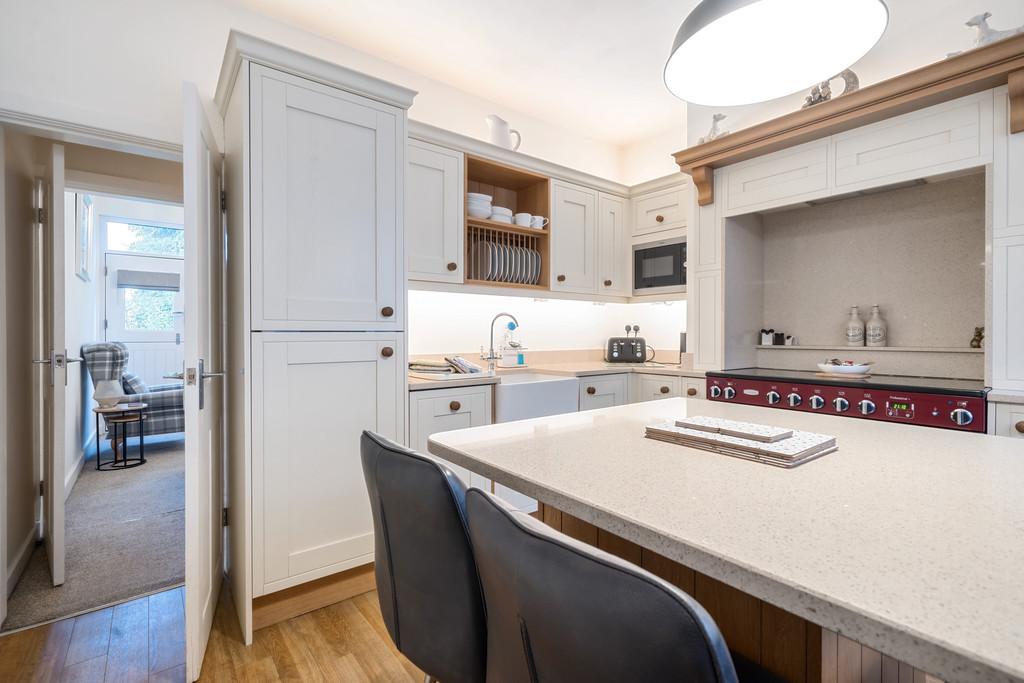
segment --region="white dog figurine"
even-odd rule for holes
[[[977,32],[974,42],[974,47],[981,47],[1024,32],[1024,26],[1006,30],[996,30],[991,28],[988,23],[988,19],[992,16],[988,11],[970,18],[966,23],[966,26],[976,28]]]
[[[708,134],[698,139],[698,144],[702,144],[723,136],[728,135],[728,131],[721,130],[719,125],[721,121],[727,118],[726,114],[718,113],[713,114],[713,121],[712,126]]]

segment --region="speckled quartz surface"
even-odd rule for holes
[[[1024,681],[1024,443],[1007,438],[680,398],[435,434],[429,439],[430,452],[541,500],[778,606],[949,681]],[[651,421],[688,415],[714,416],[836,435],[839,451],[790,471],[647,439],[642,430]]]
[[[704,372],[676,365],[636,364],[613,364],[600,361],[581,361],[577,362],[545,363],[532,364],[523,368],[499,368],[496,376],[479,378],[472,375],[459,375],[456,379],[446,380],[431,380],[409,377],[409,391],[441,388],[450,388],[500,383],[501,376],[524,372],[553,374],[577,377],[633,373],[702,378],[706,377]]]

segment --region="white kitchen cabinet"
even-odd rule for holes
[[[253,432],[252,436],[253,556],[254,595],[266,594],[373,561],[373,523],[360,460],[360,435],[366,429],[398,442],[405,440],[404,386],[406,379],[402,334],[379,333],[258,333],[253,335]]]
[[[551,222],[551,290],[592,294],[597,291],[597,262],[598,194],[596,190],[559,181],[552,181]]]
[[[962,98],[832,136],[836,193],[920,178],[982,165],[991,161],[992,145],[993,96],[990,90]]]
[[[583,411],[623,405],[629,402],[629,374],[622,374],[591,376],[580,377],[579,392],[579,409]]]
[[[409,392],[410,448],[423,453],[428,453],[428,437],[435,433],[492,424],[492,386],[475,386],[458,388],[414,391]],[[489,490],[491,481],[461,466],[444,461],[466,484]]]
[[[631,266],[630,262],[631,252],[626,222],[627,215],[625,199],[600,192],[598,200],[598,225],[597,244],[598,254],[597,293],[603,294],[630,296],[632,289],[630,278]]]
[[[994,431],[995,435],[1024,439],[1024,404],[996,403],[989,403],[989,409],[995,411],[995,427]]]
[[[697,378],[681,377],[682,395],[687,398],[702,399],[706,399],[706,380]]]
[[[251,126],[252,330],[398,330],[404,328],[403,192],[405,163],[405,112],[399,108],[260,65],[251,66]]]
[[[687,183],[681,186],[656,191],[638,196],[632,200],[633,214],[632,236],[639,236],[671,230],[675,230],[686,227],[692,186]]]
[[[774,206],[780,206],[828,195],[829,181],[828,175],[829,141],[825,139],[802,145],[729,166],[720,172],[724,174],[724,215],[736,215]]]
[[[1024,332],[1024,233],[1014,236],[993,239],[991,253],[991,266],[993,289],[991,323],[986,343],[991,359],[991,379],[993,387],[1000,389],[1024,390]]]
[[[408,259],[408,277],[412,280],[461,283],[463,279],[464,205],[464,190],[465,178],[463,153],[410,138],[407,149],[406,202],[406,248]]]
[[[676,376],[649,374],[632,374],[633,381],[631,403],[650,401],[681,396],[681,378]]]

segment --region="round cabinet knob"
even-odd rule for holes
[[[558,282],[563,282],[566,280],[566,276],[564,274],[560,274],[556,278]]]
[[[873,401],[866,399],[859,401],[858,406],[859,412],[863,415],[870,415],[876,412],[876,405]]]
[[[723,395],[725,399],[730,400],[734,398],[736,394],[735,388],[731,387],[726,387],[724,390]]]
[[[697,396],[698,392],[699,391],[695,388],[692,387],[687,389],[687,395],[693,397],[693,396]]]
[[[592,395],[596,394],[596,388],[592,386],[588,386],[590,387],[587,387],[586,392],[588,395]]]
[[[661,386],[660,389],[660,393],[663,394],[668,394],[670,391],[670,387],[666,386]]]
[[[605,287],[609,287],[612,286],[612,280],[608,279],[604,280],[604,285]]]
[[[960,426],[965,426],[971,424],[974,418],[973,414],[968,410],[963,408],[959,408],[952,411],[949,418],[956,424]]]
[[[655,218],[656,222],[661,223],[665,220],[664,216],[659,214]]]
[[[722,393],[722,389],[717,385],[712,385],[708,390],[709,396],[714,399],[721,397]]]
[[[1023,434],[1024,434],[1024,421],[1021,421],[1016,423],[1014,427],[1017,432]]]
[[[458,268],[457,263],[453,262],[449,262],[446,267],[448,271],[454,271]]]
[[[816,410],[820,409],[824,406],[825,402],[824,398],[818,395],[813,395],[809,400],[809,404],[812,409]]]
[[[775,391],[769,391],[766,395],[767,402],[771,405],[774,405],[780,403],[781,397],[779,393]]]
[[[850,406],[849,401],[845,398],[841,397],[837,397],[832,401],[834,408],[837,412],[846,412]]]
[[[394,315],[394,310],[391,306],[386,306],[381,309],[381,313],[383,317],[390,317]]]
[[[385,346],[381,349],[381,353],[382,357],[387,358],[393,357],[394,352],[394,348]]]
[[[451,401],[449,405],[450,411],[455,412],[461,409],[461,403],[458,401]]]
[[[802,403],[802,398],[800,394],[794,392],[787,395],[787,402],[790,407],[799,407]]]

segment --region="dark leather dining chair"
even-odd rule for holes
[[[427,680],[435,679],[445,683],[478,683],[485,680],[486,625],[481,589],[466,525],[464,484],[451,471],[429,457],[422,456],[371,432],[363,432],[361,443],[362,466],[371,503],[375,535],[375,575],[381,612],[387,629],[397,649],[427,674]]]
[[[691,597],[641,568],[564,535],[476,488],[467,493],[469,530],[484,591],[487,619],[487,683],[506,683],[564,681],[610,682],[685,681],[689,683],[736,683],[737,675],[724,639],[709,614]]]

